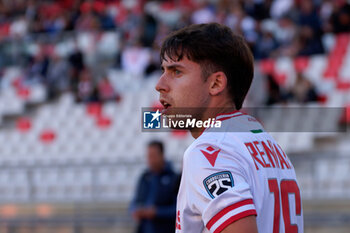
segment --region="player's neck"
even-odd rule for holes
[[[215,107],[208,107],[205,113],[203,113],[203,115],[202,120],[204,121],[208,119],[212,119],[221,114],[231,113],[236,110],[236,108],[234,104],[231,100],[227,100],[227,101],[219,103],[220,104],[212,105]],[[203,132],[203,131],[207,128],[203,127],[199,129],[197,128],[190,131],[193,138],[197,139]]]

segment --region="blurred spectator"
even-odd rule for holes
[[[140,26],[142,23],[142,17],[131,10],[127,10],[125,17],[120,25],[122,36],[126,41],[134,41],[139,39],[141,31]]]
[[[96,30],[100,28],[100,24],[99,20],[96,16],[96,15],[89,11],[80,15],[76,22],[75,29],[78,31],[84,31],[84,32]]]
[[[256,19],[258,20],[262,20],[265,19],[270,18],[270,11],[271,5],[273,1],[274,0],[264,0],[258,1],[260,0],[255,0],[254,3],[254,7],[253,11],[250,15]]]
[[[257,34],[255,30],[256,28],[256,24],[255,20],[246,13],[240,4],[234,4],[227,18],[226,23],[231,29],[237,33],[243,35],[249,44],[250,42],[251,46],[257,39]]]
[[[115,91],[107,77],[103,77],[99,82],[97,87],[98,89],[98,97],[99,101],[105,102],[106,101],[116,100],[119,101],[120,99],[120,95]]]
[[[29,1],[1,1],[0,6],[0,50],[3,54],[0,59],[0,67],[16,65],[24,65],[25,75],[27,83],[34,83],[47,78],[47,83],[50,87],[50,96],[54,96],[67,88],[66,84],[67,76],[71,78],[69,89],[76,93],[77,99],[81,101],[102,100],[109,99],[108,94],[101,94],[103,88],[103,93],[112,93],[107,83],[98,84],[91,75],[87,78],[85,69],[87,65],[95,74],[97,69],[115,67],[137,76],[146,76],[159,69],[159,47],[165,36],[175,29],[179,29],[192,23],[218,22],[226,25],[233,29],[236,33],[244,35],[253,51],[256,59],[275,58],[282,56],[296,57],[324,53],[323,43],[327,43],[322,34],[329,33],[341,33],[350,32],[350,2],[345,0],[221,0],[214,1],[208,0],[148,1],[86,0],[42,1],[27,0]],[[104,42],[106,50],[102,51],[101,46],[97,46],[104,36],[106,31],[117,32],[119,49],[109,49],[109,44]],[[66,57],[51,60],[43,55],[35,55],[44,47],[52,47],[54,51],[56,46],[60,47]],[[20,64],[22,55],[35,57],[26,64]],[[109,56],[104,56],[106,52],[110,52]],[[61,71],[63,78],[59,78]],[[83,36],[78,32],[84,32]]]
[[[159,53],[159,49],[155,43],[151,51],[149,64],[146,68],[145,73],[145,78],[150,77],[151,74],[155,72],[159,71],[160,64]]]
[[[149,48],[142,47],[140,43],[141,42],[135,42],[133,46],[128,46],[124,49],[122,54],[121,57],[121,61],[122,69],[129,73],[133,74],[134,75],[144,75],[144,73],[151,60],[151,52]]]
[[[273,35],[273,29],[269,28],[270,27],[266,24],[261,24],[261,31],[258,38],[255,48],[255,54],[254,54],[256,59],[262,59],[270,57],[273,55],[273,51],[277,49],[278,45],[277,41]],[[264,22],[267,23],[269,22]]]
[[[151,15],[147,14],[144,16],[142,29],[141,36],[141,41],[143,46],[148,47],[152,47],[154,41],[156,36],[157,28],[158,24],[154,17]]]
[[[304,0],[300,2],[300,11],[298,17],[298,23],[300,27],[299,34],[299,38],[296,46],[299,46],[297,55],[306,56],[316,54],[324,53],[324,51],[321,39],[322,34],[321,27],[321,19],[319,14],[316,8],[311,0]]]
[[[31,58],[30,59],[29,65],[27,70],[26,71],[27,75],[26,78],[26,82],[33,83],[44,83],[46,79],[48,67],[50,61],[48,57],[42,53],[38,53],[37,55]]]
[[[107,9],[106,9],[102,6],[101,6],[102,8],[96,13],[98,18],[100,22],[101,28],[103,30],[111,30],[115,29],[116,26],[111,16],[108,14]]]
[[[79,48],[78,47],[76,43],[74,44],[74,48],[72,52],[68,57],[68,60],[70,64],[71,68],[70,70],[71,74],[70,73],[71,79],[71,86],[73,91],[76,93],[79,80],[80,74],[83,70],[85,68],[83,54]]]
[[[26,35],[27,34],[28,26],[28,22],[24,16],[23,16],[21,17],[20,17],[11,24],[10,29],[10,35],[21,37]]]
[[[77,92],[76,97],[78,102],[83,102],[85,103],[91,101],[93,98],[94,90],[96,95],[96,90],[93,83],[92,77],[89,70],[88,69],[84,69],[80,74],[77,88]]]
[[[154,43],[154,48],[160,49],[162,43],[164,39],[170,32],[170,28],[165,24],[161,22],[160,22],[157,29],[158,29],[157,32],[156,37]],[[182,18],[181,21],[180,20],[176,26],[175,24],[175,29],[179,29],[188,24],[185,23],[187,23],[189,19]]]
[[[280,103],[286,99],[283,96],[281,89],[279,85],[276,81],[274,77],[272,75],[268,75],[267,78],[267,96],[266,105],[271,105]]]
[[[271,17],[275,19],[281,18],[283,15],[287,15],[285,14],[290,11],[293,6],[294,2],[294,0],[280,0],[276,1],[276,0],[272,2],[270,12]]]
[[[67,0],[61,3],[64,9],[64,13],[63,13],[66,20],[66,30],[71,31],[75,28],[75,24],[81,13],[79,8],[80,6],[80,1],[71,1]]]
[[[298,37],[297,43],[295,45],[296,51],[296,55],[301,56],[309,56],[311,55],[324,53],[324,50],[321,38],[311,27],[307,26],[303,26],[300,30]]]
[[[329,0],[323,0],[321,6],[320,5],[320,10],[319,12],[322,25],[324,31],[327,32],[332,31],[328,28],[330,27],[329,24],[330,18],[333,12],[334,8],[333,6],[334,2],[335,1]]]
[[[316,101],[318,100],[318,96],[315,88],[313,84],[300,73],[298,73],[297,78],[294,85],[291,90],[290,95],[291,100],[300,103],[304,103]]]
[[[215,21],[215,13],[214,8],[209,4],[210,3],[206,0],[202,1],[198,6],[198,7],[192,14],[191,20],[193,24],[197,24],[213,22]]]
[[[186,26],[191,24],[191,15],[192,17],[191,11],[187,8],[186,8],[182,10],[181,13],[179,20],[178,19],[175,25],[174,24],[174,29],[177,30],[182,28]],[[159,23],[161,26],[159,27],[163,27],[159,30],[158,29],[157,37],[160,33],[161,35],[161,36],[165,34],[166,36],[167,34],[168,36],[169,32],[165,33],[165,32],[170,30],[170,27],[169,27],[165,24],[163,22],[159,22]]]
[[[49,95],[48,95],[50,99],[52,99],[56,97],[61,93],[69,90],[70,84],[69,70],[69,66],[66,60],[58,55],[57,54],[53,54],[50,60],[48,67],[46,80],[48,88]]]
[[[294,22],[290,16],[286,15],[284,16],[278,20],[278,27],[276,27],[275,35],[274,35],[279,45],[276,56],[277,55],[284,56],[288,56],[295,55],[296,51],[295,44],[295,40],[297,36],[297,26]]]
[[[174,231],[175,221],[177,188],[178,182],[178,177],[174,172],[169,162],[166,162],[164,156],[164,151],[162,142],[157,141],[153,141],[148,144],[147,155],[148,168],[141,176],[138,183],[134,199],[131,204],[131,211],[134,219],[138,221],[138,225],[136,233],[165,233]]]
[[[300,10],[298,18],[299,18],[298,23],[299,25],[303,26],[307,26],[311,28],[318,34],[321,28],[321,22],[320,17],[315,6],[314,6],[312,1],[310,0],[304,0],[300,2]]]
[[[350,32],[350,3],[343,4],[339,3],[334,3],[334,11],[330,18],[330,22],[332,31],[335,33],[339,33]]]

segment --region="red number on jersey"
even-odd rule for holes
[[[289,194],[295,194],[295,199],[296,215],[301,215],[301,204],[300,191],[298,186],[295,180],[282,180],[280,184],[280,192],[279,190],[278,183],[276,179],[269,179],[268,181],[270,192],[274,194],[275,205],[274,210],[274,214],[273,233],[279,233],[280,217],[280,195],[282,202],[282,209],[283,217],[285,228],[285,233],[298,233],[298,228],[296,224],[291,225],[290,215],[289,198]]]

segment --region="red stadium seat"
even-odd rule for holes
[[[17,89],[21,87],[22,83],[22,77],[17,77],[19,78],[15,78],[12,82],[13,83],[11,83],[13,87]]]
[[[266,74],[270,74],[274,73],[275,67],[275,61],[271,59],[267,59],[260,61],[260,68],[262,73]]]
[[[323,74],[324,78],[328,79],[333,78],[337,78],[338,74],[337,68],[336,70],[335,67],[328,67],[324,72]]]
[[[294,66],[296,71],[298,72],[302,72],[308,67],[309,63],[309,58],[307,57],[299,57],[295,59],[294,60]]]
[[[347,50],[347,48],[345,47],[337,47],[328,55],[331,57],[341,57],[341,58],[346,54]]]
[[[80,5],[80,10],[82,13],[86,13],[91,12],[91,11],[93,8],[93,4],[90,2],[85,2]]]
[[[109,117],[103,116],[101,116],[96,119],[96,124],[99,128],[104,129],[109,128],[111,126],[112,122],[112,121]]]
[[[347,33],[341,33],[343,34],[339,34],[336,38],[336,45],[334,46],[339,47],[346,47],[350,41],[350,35]]]
[[[337,86],[336,86],[338,90],[342,90],[346,91],[350,89],[350,82],[338,81],[337,84]]]
[[[30,119],[25,117],[22,117],[17,120],[16,125],[17,130],[19,130],[21,132],[26,132],[30,130],[32,126],[32,124]]]
[[[343,60],[343,56],[339,55],[331,55],[330,57],[329,55],[328,62],[328,66],[332,67],[336,67],[338,68],[342,65],[344,58]]]
[[[56,138],[57,137],[56,133],[53,130],[49,129],[45,129],[47,130],[43,130],[40,134],[40,141],[46,144],[52,143]]]
[[[5,36],[9,35],[10,24],[9,23],[5,23],[1,25],[0,26],[0,36]]]
[[[327,95],[319,95],[318,98],[318,102],[323,103],[321,104],[326,104],[328,99]]]
[[[286,82],[287,78],[287,74],[283,73],[274,73],[273,76],[276,82],[280,85],[284,86]]]
[[[350,122],[350,102],[345,108],[345,109],[342,116],[340,120],[340,123],[347,124],[349,124]]]
[[[94,117],[99,117],[101,115],[102,111],[102,105],[99,103],[89,103],[88,105],[87,103],[86,109],[86,113],[91,116]]]
[[[30,89],[25,87],[21,87],[17,89],[17,94],[20,98],[24,99],[28,99],[30,95]]]
[[[99,13],[101,13],[105,11],[106,7],[105,3],[104,3],[100,1],[96,1],[92,4],[94,5],[92,6],[95,11]]]
[[[174,2],[164,2],[163,4],[162,2],[161,8],[165,11],[170,11],[174,9],[176,8],[174,7],[176,7]]]

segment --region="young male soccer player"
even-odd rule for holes
[[[177,204],[176,233],[188,233],[217,232],[230,233],[280,233],[285,232],[292,233],[303,233],[303,215],[300,194],[293,166],[287,156],[276,142],[262,127],[254,118],[239,111],[253,79],[253,58],[249,49],[243,39],[235,34],[227,27],[215,23],[207,24],[189,26],[173,33],[165,39],[161,51],[163,73],[156,86],[156,90],[160,93],[160,101],[164,107],[166,113],[174,113],[179,108],[190,108],[194,116],[198,119],[216,118],[222,122],[221,132],[213,132],[213,128],[207,128],[201,132],[195,129],[191,130],[191,134],[196,139],[184,153],[182,177]]]

